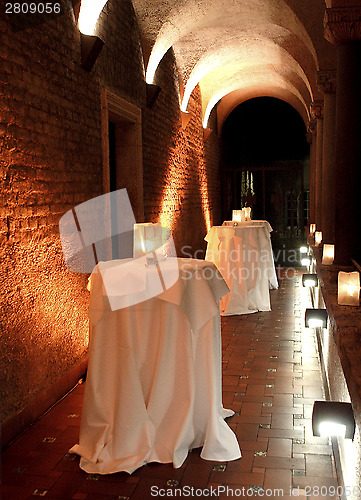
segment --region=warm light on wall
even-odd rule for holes
[[[344,272],[340,271],[338,274],[338,305],[344,305],[357,306],[359,305],[360,289],[360,275],[358,271],[350,272]]]
[[[334,245],[332,244],[324,244],[323,247],[323,251],[322,264],[325,265],[332,265],[333,261],[334,261],[335,249]]]
[[[208,124],[208,121],[213,108],[221,98],[224,95],[218,96],[220,95],[217,95],[213,97],[212,98],[209,102],[205,111],[203,121],[203,128],[207,128]]]
[[[80,32],[86,35],[94,35],[95,33],[96,25],[100,14],[107,0],[82,0],[81,5],[78,24]]]
[[[315,234],[315,245],[318,246],[322,241],[322,231],[317,231],[313,234]]]
[[[199,163],[199,174],[200,190],[202,201],[202,209],[205,222],[207,230],[207,233],[211,229],[213,221],[212,220],[209,202],[208,180],[207,179],[206,167],[202,159]]]
[[[309,231],[312,236],[315,233],[316,229],[316,224],[310,224],[310,226]]]

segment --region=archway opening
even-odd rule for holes
[[[273,228],[272,239],[276,264],[280,266],[297,265],[299,260],[296,250],[305,240],[305,229],[309,215],[309,147],[306,136],[306,127],[299,113],[286,102],[272,97],[260,97],[246,101],[235,108],[227,118],[222,129],[223,154],[222,158],[223,200],[224,217],[230,220],[232,210],[248,206],[252,207],[252,219],[268,220]]]

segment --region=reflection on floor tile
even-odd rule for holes
[[[142,468],[131,475],[120,473],[106,476],[85,474],[79,467],[79,457],[68,453],[69,448],[76,442],[80,423],[81,407],[84,384],[79,386],[22,436],[2,456],[2,491],[4,500],[28,499],[37,497],[80,500],[144,500],[151,499],[151,487],[178,489],[186,486],[213,489],[211,498],[223,499],[231,497],[230,491],[245,492],[243,498],[250,498],[269,489],[282,490],[284,498],[297,498],[301,500],[310,500],[313,496],[306,496],[306,487],[337,486],[331,447],[327,439],[312,437],[311,414],[314,399],[323,398],[322,380],[314,331],[303,327],[304,309],[309,306],[307,292],[300,285],[300,273],[289,279],[281,276],[280,289],[271,291],[272,312],[222,318],[223,362],[223,404],[235,411],[235,415],[226,420],[237,436],[244,456],[239,460],[226,463],[209,462],[201,459],[199,449],[193,451],[180,469],[175,469],[169,464],[153,464]],[[268,497],[277,499],[276,493]],[[205,495],[197,498],[209,498]]]

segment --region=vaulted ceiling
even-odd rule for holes
[[[309,118],[310,103],[321,98],[317,88],[317,70],[334,69],[334,48],[323,38],[323,18],[326,6],[325,0],[223,0],[219,2],[212,0],[132,0],[140,28],[147,82],[152,83],[157,68],[165,53],[173,47],[182,88],[180,98],[182,110],[186,112],[189,96],[198,83],[201,89],[204,127],[214,106],[218,103],[218,116],[220,127],[233,108],[248,98],[263,96],[273,96],[285,100],[298,110],[306,123]],[[85,32],[93,31],[98,16],[106,1],[102,0],[83,0],[79,23],[80,29]],[[93,24],[90,28],[89,16],[93,11]]]

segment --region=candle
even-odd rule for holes
[[[323,247],[323,251],[322,264],[325,265],[330,265],[332,264],[334,259],[334,255],[335,249],[333,244],[324,244]]]
[[[164,253],[164,246],[169,236],[166,233],[167,229],[163,228],[161,224],[145,223],[138,224],[134,224],[134,231],[133,254],[133,258],[138,258],[160,249],[160,251]]]
[[[360,287],[360,276],[359,272],[355,271],[349,273],[340,271],[338,274],[338,305],[346,305],[357,306],[359,305]]]
[[[251,220],[251,207],[244,207],[242,210],[244,211],[245,219],[246,221]]]
[[[232,213],[232,221],[239,222],[244,222],[245,220],[245,216],[243,210],[233,210]]]

